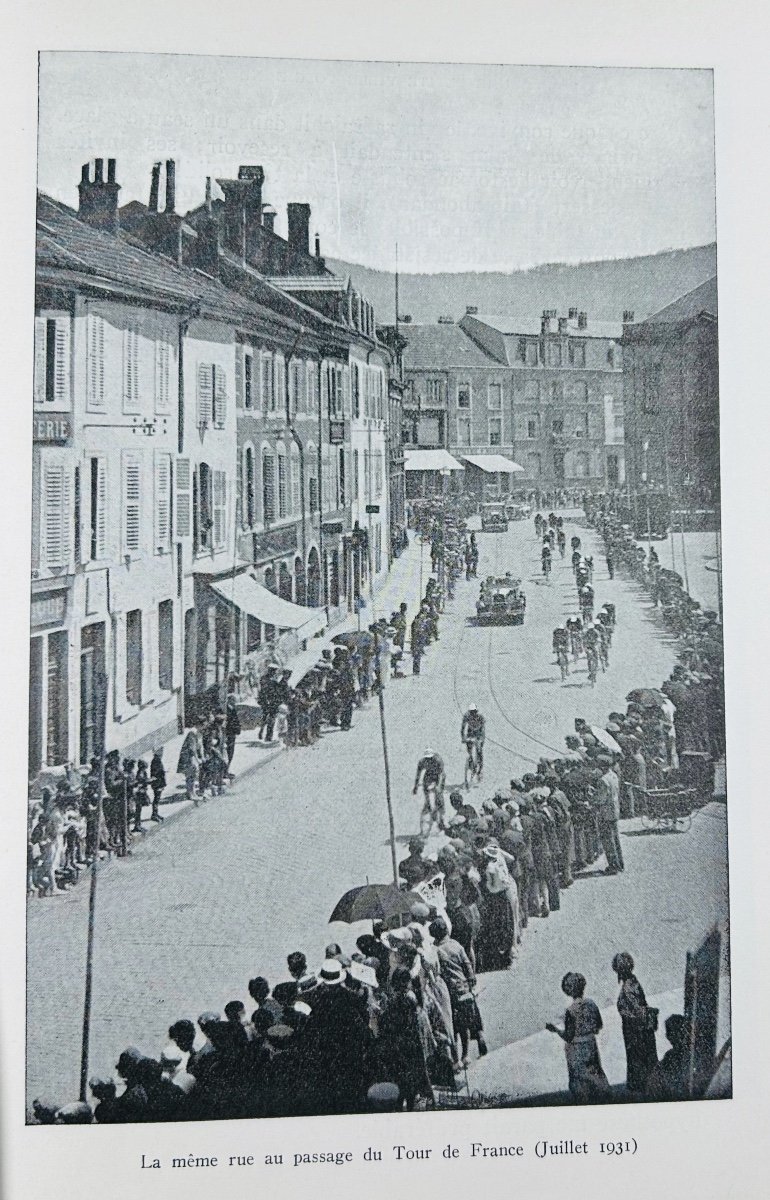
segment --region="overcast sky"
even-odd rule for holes
[[[40,79],[39,187],[75,206],[81,163],[96,157],[116,157],[122,204],[137,197],[147,203],[152,162],[173,156],[177,163],[177,207],[181,212],[203,200],[206,175],[232,178],[241,164],[262,164],[266,175],[264,198],[278,209],[277,230],[285,235],[287,201],[311,203],[311,233],[319,232],[324,255],[392,270],[396,241],[402,270],[433,271],[510,269],[545,262],[627,256],[702,244],[715,239],[712,74],[704,70],[675,70],[358,63],[156,55],[55,53],[42,55]]]

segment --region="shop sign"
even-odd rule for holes
[[[71,428],[69,420],[62,416],[39,416],[35,415],[33,419],[33,441],[37,443],[56,444],[66,443],[71,436]]]
[[[66,617],[67,595],[66,591],[53,592],[31,595],[31,627],[36,628],[49,625],[62,625]]]
[[[297,547],[297,529],[296,524],[253,535],[253,558],[255,563],[260,563],[281,555],[295,551]]]
[[[344,421],[331,420],[329,424],[329,440],[331,444],[344,444]]]

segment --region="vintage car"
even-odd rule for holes
[[[476,616],[477,624],[523,624],[526,607],[526,598],[521,586],[521,580],[508,573],[502,577],[490,577],[481,584],[481,593],[476,605]]]
[[[522,520],[528,518],[531,513],[531,508],[528,503],[512,499],[506,497],[505,504],[506,515],[508,520]]]
[[[481,507],[481,530],[484,532],[507,532],[508,524],[505,505],[499,502],[484,503]]]

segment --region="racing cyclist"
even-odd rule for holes
[[[413,791],[413,795],[417,795],[418,789],[422,785],[424,801],[420,816],[421,833],[426,836],[434,819],[443,831],[446,827],[443,791],[445,783],[445,770],[442,758],[429,747],[418,762]],[[435,804],[432,798],[432,794],[435,794]]]
[[[465,744],[469,760],[474,764],[474,768],[480,779],[483,768],[483,749],[485,738],[485,719],[475,704],[472,704],[462,718],[461,731],[461,741]]]

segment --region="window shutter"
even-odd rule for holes
[[[57,407],[64,409],[69,409],[71,405],[70,398],[70,317],[57,317],[55,321],[55,361],[54,394]]]
[[[189,458],[178,458],[176,465],[176,535],[178,539],[183,539],[191,536],[191,467]]]
[[[70,482],[62,463],[47,463],[44,468],[44,502],[43,506],[44,518],[44,562],[47,569],[62,569],[66,567],[69,559],[69,534]]]
[[[46,355],[47,323],[44,317],[35,317],[34,369],[34,407],[44,407],[46,399]]]
[[[213,545],[217,549],[224,547],[226,539],[226,473],[222,471],[212,471]]]
[[[89,410],[103,410],[105,406],[105,364],[104,360],[105,350],[104,318],[94,313],[88,313],[88,362],[87,399]]]
[[[226,421],[226,404],[227,400],[226,387],[227,382],[224,368],[219,365],[214,365],[214,424],[216,428],[224,429]]]
[[[162,339],[155,342],[155,409],[157,413],[167,413],[170,409],[170,344]]]
[[[156,553],[163,553],[168,551],[170,547],[171,523],[171,458],[168,453],[156,452],[155,461],[155,508],[154,512],[155,534],[154,548]]]
[[[123,527],[123,555],[138,555],[141,544],[141,461],[138,455],[124,452],[122,459]]]
[[[245,394],[244,383],[245,361],[246,351],[244,345],[240,343],[236,343],[235,350],[235,396],[236,408],[241,409],[245,408]]]
[[[96,503],[96,558],[101,561],[107,557],[106,518],[107,508],[107,467],[106,460],[100,456],[97,460]]]
[[[198,367],[197,394],[197,419],[199,428],[203,430],[207,428],[210,422],[212,410],[212,373],[210,364],[200,363]]]
[[[132,322],[123,330],[123,412],[131,414],[140,412],[139,395],[139,337],[137,324]]]
[[[301,505],[301,491],[300,462],[299,449],[293,444],[291,456],[291,499],[292,510],[294,514],[299,514]]]
[[[262,457],[263,491],[263,521],[268,522],[275,520],[275,489],[274,458],[272,454],[265,452]]]
[[[276,355],[274,362],[275,375],[274,384],[274,394],[275,398],[273,407],[283,411],[285,404],[285,380],[284,359],[282,355]]]

